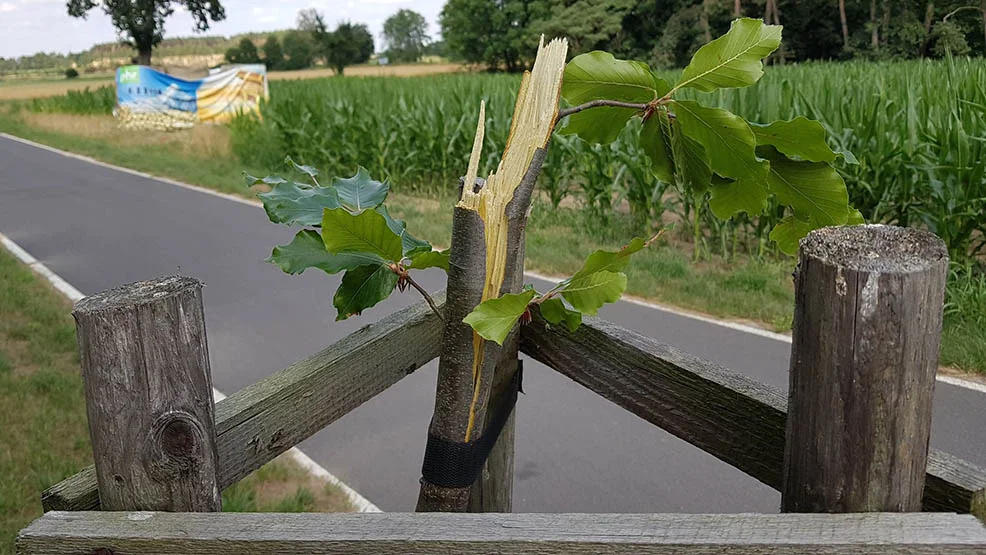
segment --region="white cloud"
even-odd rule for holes
[[[19,7],[10,2],[0,2],[0,13],[7,13],[16,11]]]

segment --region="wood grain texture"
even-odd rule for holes
[[[521,328],[521,351],[618,405],[726,462],[778,490],[782,487],[783,457],[785,441],[786,398],[779,390],[608,322],[589,317],[574,334],[561,326],[550,326],[535,312],[533,323]],[[963,460],[932,450],[929,455],[923,505],[927,511],[945,511],[986,515],[986,470]]]
[[[933,234],[914,229],[877,225],[825,228],[811,232],[802,242],[795,280],[795,302],[782,507],[785,512],[921,511],[931,427],[932,402],[939,351],[948,256],[944,242]]]
[[[202,283],[192,278],[175,276],[121,286],[80,300],[74,310],[99,498],[102,506],[109,510],[219,511],[221,507],[212,386],[202,300]]]
[[[986,529],[970,515],[897,513],[744,515],[622,514],[422,514],[393,513],[361,514],[139,513],[87,512],[78,513],[52,512],[41,517],[21,532],[16,545],[21,555],[62,555],[86,553],[215,555],[289,553],[348,555],[395,553],[403,555],[433,555],[505,553],[546,555],[619,554],[706,555],[726,553],[742,555],[860,554],[922,554],[935,555],[982,554],[986,548]]]
[[[343,416],[438,356],[442,328],[440,319],[422,302],[364,327],[324,350],[230,396],[216,405],[216,427],[218,438],[220,488],[228,487],[275,457]],[[99,508],[94,471],[88,468],[43,492],[42,501],[45,510],[93,510]],[[444,293],[434,297],[440,307],[444,305]]]

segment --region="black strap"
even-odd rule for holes
[[[510,416],[517,401],[518,393],[522,393],[522,361],[518,360],[518,366],[511,383],[508,395],[494,409],[489,418],[482,436],[469,442],[459,442],[449,441],[429,434],[422,470],[422,479],[436,486],[455,488],[468,487],[475,482],[496,442]]]

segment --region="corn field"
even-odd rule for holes
[[[756,87],[714,93],[715,102],[753,121],[770,121],[803,115],[820,120],[828,128],[832,144],[853,151],[860,163],[840,168],[846,178],[852,202],[869,221],[926,227],[944,238],[956,259],[986,252],[986,143],[986,63],[964,59],[935,62],[810,64],[770,68]],[[352,174],[358,164],[391,181],[397,190],[449,188],[463,172],[471,146],[480,97],[487,101],[486,172],[493,169],[504,146],[518,78],[506,75],[450,75],[407,79],[332,79],[271,83],[271,101],[262,108],[263,120],[242,119],[233,123],[234,149],[242,158],[276,167],[286,154],[333,174]],[[695,198],[681,197],[670,184],[658,182],[648,171],[648,161],[632,135],[638,131],[631,124],[612,145],[591,146],[574,137],[556,135],[539,187],[555,206],[570,196],[605,220],[616,211],[628,212],[641,223],[672,220],[688,222],[699,246],[727,254],[739,249],[758,252],[768,247],[765,234],[783,215],[777,208],[760,217],[718,223]]]
[[[753,121],[770,121],[803,115],[820,120],[828,129],[832,145],[853,151],[860,164],[842,166],[853,204],[869,221],[926,227],[945,239],[955,260],[981,258],[986,252],[986,64],[981,60],[951,59],[942,61],[821,63],[768,68],[762,81],[752,88],[714,92],[715,102]],[[245,163],[282,171],[285,154],[332,175],[351,175],[359,164],[367,167],[373,176],[390,180],[395,190],[433,192],[453,187],[464,170],[471,147],[480,98],[487,101],[486,166],[481,173],[492,171],[504,146],[519,77],[511,75],[462,74],[407,78],[334,78],[270,83],[271,100],[262,107],[262,118],[240,117],[231,124],[232,149]],[[602,221],[627,215],[642,228],[655,222],[685,222],[677,226],[695,239],[696,253],[708,251],[728,255],[738,251],[760,253],[771,248],[766,233],[784,215],[777,206],[758,218],[740,216],[729,222],[717,221],[698,199],[680,195],[672,185],[660,182],[648,172],[649,163],[633,136],[638,130],[631,124],[614,144],[591,146],[572,136],[555,135],[539,186],[548,202],[557,205],[570,198]],[[82,113],[110,113],[114,101],[111,87],[32,101],[31,110]]]

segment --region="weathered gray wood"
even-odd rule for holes
[[[948,255],[944,241],[930,233],[915,229],[874,225],[824,228],[811,233],[802,241],[795,281],[796,297],[791,363],[782,506],[785,512],[917,511],[921,510],[931,426],[932,400],[938,361]]]
[[[212,385],[201,292],[203,283],[191,278],[176,276],[126,285],[79,300],[73,312],[76,321],[89,427],[101,506],[110,510],[219,511],[221,507],[220,490],[217,483],[217,452]]]
[[[365,327],[324,350],[230,396],[216,405],[216,425],[218,440],[220,488],[228,487],[275,457],[351,411],[438,356],[442,327],[439,319],[423,301]],[[99,508],[94,472],[91,467],[44,491],[41,499],[45,510],[93,510]],[[440,308],[444,303],[444,293],[434,297]]]
[[[533,322],[521,328],[521,351],[629,411],[683,439],[778,490],[782,487],[783,456],[785,440],[786,397],[776,389],[605,321],[588,317],[574,334],[561,326],[548,327],[539,314],[535,313]],[[937,511],[972,512],[986,517],[986,470],[946,454],[932,450],[929,456],[924,497],[924,510]]]
[[[290,553],[352,555],[390,553],[414,555],[510,553],[544,555],[617,553],[622,554],[703,555],[726,553],[756,555],[849,554],[932,554],[937,555],[982,554],[986,548],[986,529],[972,516],[941,513],[913,514],[896,513],[743,515],[627,514],[350,514],[164,513],[50,512],[22,530],[17,542],[18,553],[25,555],[63,555],[85,553],[206,555]]]

